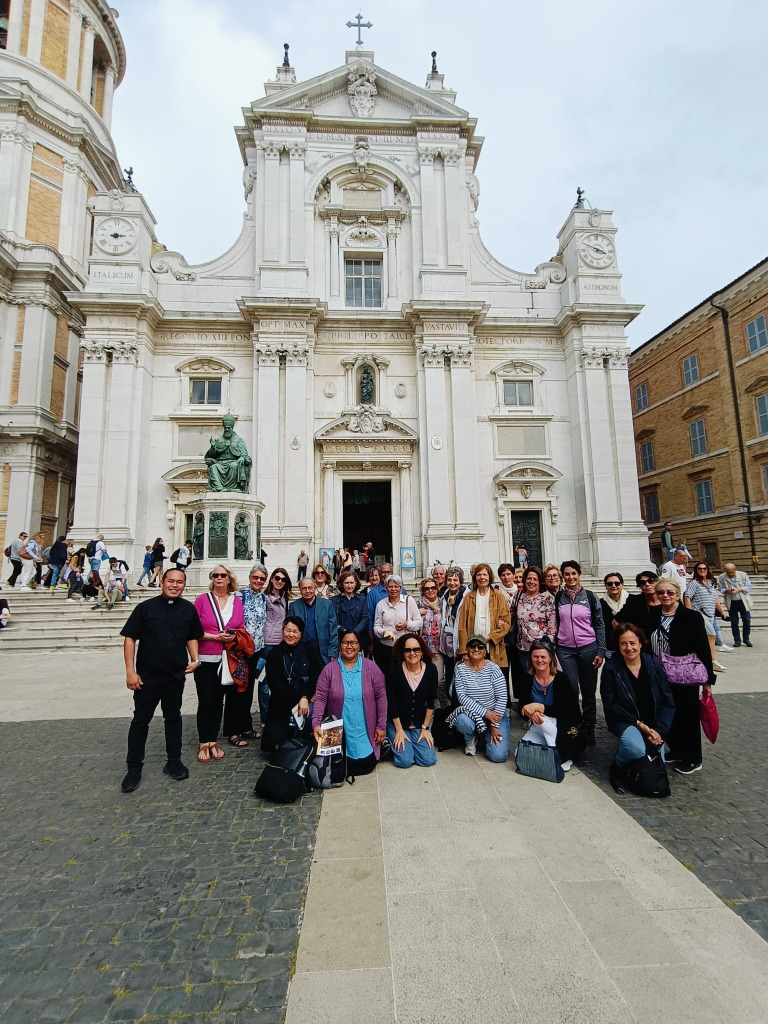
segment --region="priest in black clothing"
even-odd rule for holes
[[[189,777],[189,770],[181,761],[182,741],[181,708],[186,675],[198,667],[198,641],[203,635],[203,629],[193,604],[181,598],[186,584],[185,572],[172,567],[163,574],[161,595],[141,602],[133,610],[121,632],[124,637],[124,653],[127,688],[133,692],[135,710],[128,737],[127,772],[120,787],[125,794],[134,791],[140,783],[149,726],[157,706],[161,704],[165,726],[167,762],[162,771],[178,782]]]

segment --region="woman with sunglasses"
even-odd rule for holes
[[[322,564],[318,564],[313,568],[312,577],[316,586],[316,597],[330,599],[338,592],[333,584],[331,575]]]
[[[242,746],[241,740],[261,738],[261,733],[254,730],[251,710],[257,677],[264,666],[264,636],[267,614],[267,600],[264,590],[268,576],[267,568],[261,563],[256,563],[250,570],[248,587],[241,588],[239,594],[243,605],[244,627],[254,641],[254,654],[249,658],[247,691],[238,695],[242,700],[235,703],[242,705],[239,717],[231,722],[225,713],[224,732],[232,745]],[[258,700],[261,723],[264,724],[269,700],[269,692],[264,681],[259,686]]]
[[[438,596],[439,586],[434,578],[428,577],[423,580],[420,589],[420,597],[416,603],[422,618],[421,637],[429,651],[432,663],[437,671],[438,688],[442,695],[445,700],[444,669],[443,655],[440,650],[441,616],[441,603]]]
[[[547,591],[556,597],[562,587],[562,575],[558,566],[553,564],[548,564],[544,570],[545,583]]]
[[[613,629],[613,625],[617,616],[629,599],[629,595],[624,586],[624,580],[621,573],[614,571],[607,574],[604,578],[604,585],[606,589],[605,596],[599,599],[603,615],[606,638],[606,645],[609,652],[617,650]]]
[[[699,561],[694,567],[692,580],[688,585],[684,597],[685,607],[698,612],[702,615],[709,642],[715,671],[724,673],[725,669],[716,659],[716,645],[722,650],[730,650],[722,642],[717,623],[717,615],[725,616],[725,611],[721,602],[720,592],[707,564]]]
[[[385,678],[374,661],[363,658],[359,637],[352,631],[347,631],[340,637],[340,654],[325,666],[318,679],[312,716],[312,724],[316,740],[320,741],[322,720],[329,715],[343,720],[345,749],[347,761],[347,774],[351,776],[371,774],[379,760],[382,742],[386,735],[387,704]]]
[[[526,692],[521,695],[520,716],[530,720],[530,727],[523,740],[557,748],[564,771],[569,771],[575,759],[582,754],[586,746],[582,731],[582,716],[577,695],[574,691],[568,678],[558,667],[553,645],[547,641],[537,640],[532,643],[528,652],[527,683]]]
[[[398,639],[393,649],[392,662],[386,678],[388,713],[387,735],[392,749],[395,767],[409,768],[415,764],[422,767],[430,767],[436,763],[437,757],[431,732],[431,727],[438,687],[438,675],[429,647],[423,638],[414,633],[407,633]]]
[[[609,771],[609,777],[613,787],[620,792],[629,763],[644,756],[646,752],[646,741],[658,748],[664,757],[664,743],[670,731],[675,712],[675,704],[670,684],[660,660],[642,651],[647,645],[647,638],[639,627],[631,623],[618,623],[615,629],[618,653],[607,661],[601,674],[600,693],[607,725],[610,731],[619,738],[619,745]]]
[[[506,680],[500,668],[487,658],[486,640],[484,635],[473,633],[466,640],[466,660],[456,664],[454,674],[454,685],[458,707],[446,718],[446,723],[454,727],[465,737],[465,755],[476,756],[478,743],[485,748],[486,758],[495,763],[501,763],[507,760],[509,753],[510,725],[507,710],[508,693]]]
[[[662,577],[655,584],[656,593],[661,605],[661,620],[651,638],[652,651],[658,656],[663,652],[675,656],[695,654],[706,668],[708,678],[703,687],[704,693],[711,693],[711,687],[716,682],[711,653],[703,618],[699,613],[685,607],[681,599],[681,590],[677,579]],[[681,774],[687,775],[702,769],[702,751],[699,706],[699,686],[672,683],[671,686],[675,709],[672,725],[666,738],[669,749],[667,760]]]
[[[650,638],[659,623],[661,614],[661,604],[655,592],[655,584],[658,579],[656,572],[648,570],[638,573],[636,577],[636,584],[640,589],[640,594],[630,594],[626,602],[618,613],[614,616],[616,623],[631,623],[639,627],[646,638]],[[647,653],[651,653],[650,641],[646,640],[644,649]]]
[[[202,763],[222,759],[225,755],[218,742],[223,710],[226,702],[228,721],[238,716],[238,694],[235,685],[223,686],[221,673],[224,645],[236,629],[244,627],[243,605],[239,595],[236,577],[225,565],[218,565],[209,573],[210,583],[209,590],[199,595],[194,604],[204,632],[199,644],[199,665],[194,674],[198,698],[197,723],[199,740],[198,761]],[[238,741],[237,746],[247,745],[245,740]]]

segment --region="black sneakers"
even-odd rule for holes
[[[128,770],[121,784],[121,789],[123,793],[129,793],[135,791],[138,787],[140,783],[142,774],[141,769],[132,768]]]
[[[163,769],[164,774],[169,776],[176,781],[181,781],[186,780],[189,776],[189,770],[180,759],[174,759],[167,762]]]

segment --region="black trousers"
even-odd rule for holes
[[[165,728],[166,753],[169,761],[181,758],[182,745],[182,723],[181,710],[185,679],[184,673],[158,673],[150,675],[142,675],[142,688],[133,692],[134,704],[134,714],[129,730],[127,764],[128,768],[142,768],[145,755],[145,748],[150,724],[157,706],[161,705]]]
[[[381,643],[378,639],[374,638],[373,659],[376,664],[382,672],[386,675],[392,661],[392,657],[393,647]]]
[[[11,575],[8,579],[7,582],[9,586],[13,587],[22,571],[22,561],[19,559],[11,559],[11,564],[13,568]]]
[[[697,764],[702,763],[702,746],[699,708],[700,690],[699,686],[671,684],[671,688],[675,705],[675,712],[672,725],[666,738],[670,751],[670,757],[678,758],[682,761]]]

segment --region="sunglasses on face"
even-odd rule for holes
[[[481,644],[477,643],[472,643],[467,645],[469,650],[485,650],[485,646]]]
[[[212,579],[224,579],[228,578],[228,574],[226,573],[212,573],[211,576]]]
[[[657,589],[656,593],[660,596],[677,596],[676,591],[672,590],[666,590],[658,591]]]
[[[607,588],[608,587],[612,587],[610,588],[622,586],[620,585],[622,584],[618,581],[610,581],[606,583]]]
[[[405,647],[404,652],[408,654],[412,654],[421,653],[421,647]]]
[[[287,578],[283,576],[277,576],[273,577],[273,582],[287,582]]]
[[[638,584],[642,586],[647,585],[655,583],[655,578],[641,578]]]
[[[435,590],[437,589],[435,585],[428,585],[423,588],[425,591],[430,590]]]

